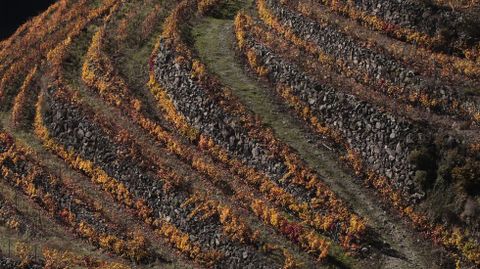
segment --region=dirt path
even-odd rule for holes
[[[242,64],[235,56],[235,52],[233,48],[234,36],[232,32],[233,21],[211,18],[206,18],[197,24],[192,33],[199,56],[212,73],[216,74],[222,82],[231,88],[244,104],[256,114],[261,116],[264,123],[272,128],[280,139],[298,151],[299,155],[324,178],[326,183],[341,197],[350,204],[356,212],[367,219],[369,224],[379,235],[380,240],[390,245],[394,254],[388,254],[384,253],[379,256],[371,256],[372,260],[365,259],[364,263],[371,268],[393,268],[397,269],[418,268],[437,268],[434,264],[436,259],[432,257],[432,247],[427,245],[396,217],[389,214],[382,209],[372,190],[361,187],[361,183],[355,181],[354,177],[347,172],[338,161],[338,156],[318,144],[318,139],[311,139],[314,135],[304,128],[303,124],[296,118],[271,94],[270,90],[263,86],[257,81],[246,74]]]

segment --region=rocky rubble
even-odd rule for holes
[[[78,203],[79,199],[67,188],[59,182],[52,181],[52,176],[41,171],[40,171],[35,174],[33,181],[35,188],[45,194],[48,193],[55,202],[55,208],[44,208],[47,210],[54,210],[54,212],[58,212],[64,208],[68,209],[72,213],[74,214],[78,223],[83,221],[88,224],[93,226],[97,232],[109,234],[119,234],[111,227],[109,227],[106,220],[98,216],[98,212],[96,212],[88,205],[84,203]],[[3,165],[15,173],[22,176],[22,178],[26,177],[33,171],[38,168],[35,167],[26,159],[17,160],[15,163],[8,158],[0,165]],[[41,202],[39,203],[43,206],[48,206]],[[120,235],[118,236],[122,237],[124,236]]]
[[[275,268],[280,267],[277,263],[257,250],[252,246],[239,243],[231,240],[224,235],[222,226],[217,217],[202,220],[200,216],[188,217],[193,209],[193,205],[181,206],[189,197],[189,190],[177,189],[165,191],[163,179],[155,175],[155,167],[148,165],[148,161],[138,157],[129,155],[130,147],[116,143],[97,124],[92,122],[91,116],[86,115],[81,108],[50,97],[47,102],[47,108],[45,114],[45,122],[52,136],[59,143],[100,167],[112,177],[124,184],[128,190],[135,198],[145,200],[148,206],[153,209],[153,216],[172,223],[180,230],[189,234],[192,241],[198,243],[206,249],[216,249],[221,251],[226,255],[216,266],[221,269],[230,266],[237,268]]]
[[[456,41],[458,45],[472,43],[480,40],[478,33],[472,36],[467,23],[468,19],[461,12],[445,7],[443,7],[422,1],[415,1],[411,0],[403,1],[360,0],[351,1],[354,7],[371,15],[379,17],[387,22],[394,24],[401,27],[406,27],[433,37],[439,36]],[[341,0],[342,4],[347,4],[347,1]]]
[[[320,47],[323,51],[337,59],[342,59],[345,64],[353,70],[362,70],[372,79],[376,81],[379,89],[387,94],[389,88],[381,85],[388,81],[394,85],[406,89],[395,94],[399,94],[407,101],[411,95],[419,95],[423,94],[439,101],[433,108],[438,112],[452,114],[464,117],[470,117],[476,113],[480,112],[480,102],[477,97],[467,96],[460,91],[454,88],[435,81],[431,78],[428,78],[420,75],[414,70],[399,62],[384,51],[379,51],[359,45],[360,43],[352,37],[339,30],[336,26],[331,24],[325,25],[321,25],[312,20],[293,11],[282,5],[276,0],[267,0],[268,5],[276,17],[283,25],[287,26],[298,36],[305,40],[311,41]],[[460,109],[455,109],[454,102],[460,101]],[[362,81],[363,78],[356,78]],[[414,105],[420,105],[418,102]],[[391,1],[387,3],[395,3]]]

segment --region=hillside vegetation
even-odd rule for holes
[[[43,13],[22,25],[10,38],[0,42],[0,268],[374,268],[390,269],[425,268],[480,268],[480,22],[479,1],[276,0],[59,0]]]

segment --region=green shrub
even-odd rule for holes
[[[413,151],[412,151],[409,157],[409,161],[415,166],[417,170],[423,170],[427,171],[434,170],[436,166],[435,157],[434,151],[426,147],[422,147]]]
[[[416,185],[421,186],[422,189],[425,190],[429,187],[430,183],[427,176],[427,172],[424,170],[418,170],[415,172],[414,181],[418,184]]]
[[[468,160],[465,165],[456,167],[452,169],[452,180],[457,184],[468,194],[473,196],[480,194],[480,161]]]
[[[239,0],[229,0],[225,1],[222,1],[216,6],[211,10],[209,11],[207,15],[217,18],[224,19],[233,19],[234,17],[240,9],[247,7],[253,4],[251,0],[246,1],[247,3],[243,1]]]
[[[409,156],[410,163],[414,165],[416,169],[414,180],[425,191],[429,189],[434,185],[437,175],[437,167],[435,151],[426,147],[423,147],[413,151]]]

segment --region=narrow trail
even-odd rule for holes
[[[233,92],[248,108],[261,117],[264,123],[272,128],[278,137],[296,150],[299,154],[324,180],[343,200],[348,202],[357,213],[367,219],[368,223],[379,236],[379,240],[390,245],[392,254],[385,254],[362,261],[362,267],[394,269],[426,268],[440,268],[435,265],[436,259],[432,254],[433,248],[431,244],[422,240],[399,218],[383,210],[380,203],[373,190],[362,187],[360,182],[355,182],[354,178],[343,166],[334,153],[326,149],[313,133],[306,129],[302,123],[290,113],[286,107],[273,95],[271,91],[246,73],[242,63],[237,58],[233,49],[234,37],[232,30],[233,20],[218,19],[209,17],[196,24],[192,31],[192,36],[195,41],[195,47],[201,59],[213,74],[217,75],[223,83],[231,88]]]

